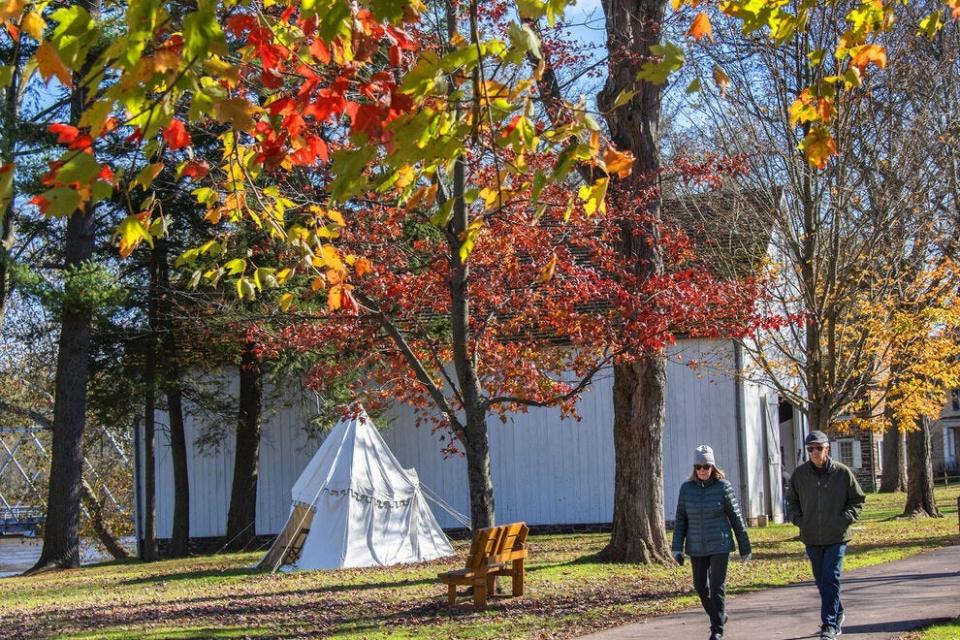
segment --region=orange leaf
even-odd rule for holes
[[[720,90],[721,96],[725,95],[725,93],[731,82],[730,78],[723,68],[718,65],[714,65],[712,71],[712,76],[716,85]]]
[[[5,0],[0,3],[0,20],[6,21],[7,20],[19,18],[23,12],[24,6],[25,5],[24,0]]]
[[[687,33],[687,35],[691,36],[698,41],[705,37],[709,38],[711,41],[713,40],[712,25],[706,12],[699,12],[695,17]]]
[[[52,45],[47,42],[43,42],[36,51],[35,56],[41,76],[48,83],[51,77],[56,76],[63,85],[68,87],[72,85],[72,76],[71,72],[63,63],[58,52]]]
[[[946,4],[951,10],[951,18],[955,21],[960,20],[960,0],[946,0]]]
[[[852,58],[851,65],[858,68],[862,74],[869,63],[872,63],[882,69],[886,67],[887,63],[887,54],[882,46],[875,44],[863,45]]]
[[[369,259],[360,257],[356,261],[354,267],[357,277],[362,277],[367,274],[372,273],[373,270],[371,261]]]
[[[539,276],[539,283],[547,283],[554,277],[557,260],[557,256],[554,254],[542,269]]]
[[[810,129],[800,146],[803,150],[809,162],[814,165],[819,169],[824,168],[829,158],[837,153],[836,142],[825,127],[818,126]]]
[[[328,311],[335,311],[342,306],[342,293],[343,289],[342,285],[338,285],[331,287],[328,291]]]
[[[325,42],[319,37],[317,37],[309,48],[311,54],[323,64],[329,64],[331,61],[331,53]]]
[[[80,134],[78,128],[64,123],[56,123],[49,126],[48,129],[53,134],[57,135],[57,142],[61,144],[68,144],[74,142]]]
[[[628,151],[621,152],[612,147],[608,147],[604,154],[604,161],[606,168],[608,174],[615,174],[621,178],[625,178],[630,175],[634,161],[633,155]]]

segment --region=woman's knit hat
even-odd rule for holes
[[[715,467],[715,459],[713,449],[706,445],[700,445],[695,449],[694,460],[694,464],[708,464]]]

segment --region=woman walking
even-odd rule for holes
[[[710,619],[711,633],[708,640],[721,640],[727,617],[725,613],[725,584],[729,554],[735,549],[731,529],[735,532],[741,559],[745,561],[751,558],[751,547],[743,518],[731,483],[724,479],[724,472],[716,466],[713,450],[709,446],[701,445],[695,449],[693,474],[681,487],[678,499],[672,547],[672,554],[677,563],[682,565],[684,561],[684,549],[691,559],[694,586]]]

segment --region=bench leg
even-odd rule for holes
[[[476,607],[485,607],[487,603],[487,576],[482,576],[477,580],[475,581],[473,586],[474,592],[474,603]]]
[[[512,596],[517,597],[523,595],[524,572],[524,559],[513,560],[512,569]]]
[[[457,593],[456,585],[452,583],[448,585],[448,602],[450,606],[455,606]]]

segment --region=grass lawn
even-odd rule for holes
[[[564,638],[678,610],[695,603],[688,566],[678,567],[602,564],[593,559],[609,538],[606,534],[532,536],[525,597],[517,599],[495,599],[489,608],[478,613],[466,605],[453,609],[446,607],[445,587],[435,582],[435,573],[460,565],[467,542],[456,545],[461,557],[454,561],[439,561],[413,567],[268,574],[248,569],[261,554],[247,553],[164,561],[151,564],[113,563],[32,577],[0,579],[0,636],[31,638],[158,638],[331,637],[347,639],[412,638],[529,638],[538,640]],[[941,519],[903,520],[894,518],[902,508],[903,495],[871,495],[847,556],[846,568],[851,569],[899,559],[927,549],[957,543],[957,502],[960,485],[937,489],[937,500],[946,517]],[[810,572],[794,526],[776,525],[750,530],[755,560],[750,564],[731,563],[727,591],[736,593],[807,580]],[[956,624],[942,635],[917,636],[929,640],[956,636]]]
[[[923,630],[902,636],[900,640],[955,640],[960,637],[960,618],[955,620],[941,624],[937,624]]]

